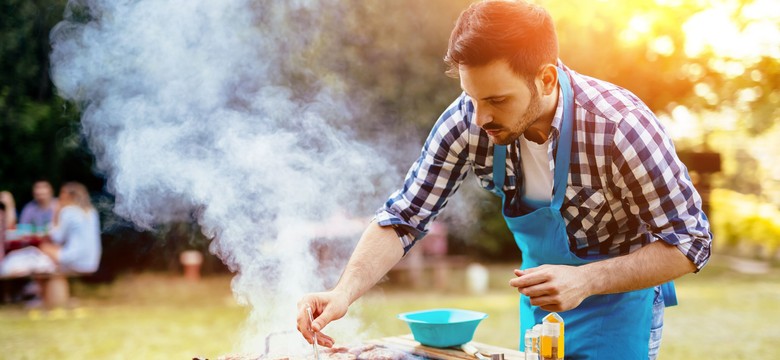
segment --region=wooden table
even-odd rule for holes
[[[476,358],[467,354],[458,348],[437,348],[425,346],[414,340],[411,334],[406,335],[382,338],[370,342],[418,355],[429,358],[443,360],[475,360]],[[518,350],[489,345],[477,342],[471,342],[482,354],[488,357],[492,354],[503,353],[506,360],[524,360],[524,354]]]

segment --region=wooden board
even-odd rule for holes
[[[414,340],[411,334],[406,335],[382,338],[370,342],[404,351],[405,352],[430,358],[444,360],[476,360],[476,358],[467,354],[458,348],[437,348],[425,346]],[[524,360],[524,356],[522,352],[512,349],[483,344],[478,342],[471,342],[481,353],[489,358],[491,354],[503,353],[506,360]]]

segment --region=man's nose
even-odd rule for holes
[[[483,108],[481,107],[475,106],[475,113],[476,123],[479,127],[484,128],[485,125],[491,123],[493,120],[492,114],[487,111]]]

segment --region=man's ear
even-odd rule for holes
[[[553,93],[557,86],[558,82],[558,76],[557,67],[552,64],[545,64],[541,69],[537,78],[537,82],[541,87],[541,93],[544,95],[549,95]]]

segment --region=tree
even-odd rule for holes
[[[48,75],[49,29],[60,20],[64,5],[58,1],[32,1],[10,0],[0,4],[0,79],[0,168],[0,189],[9,190],[13,193],[20,208],[31,198],[31,185],[36,179],[43,178],[49,179],[56,186],[67,180],[77,180],[87,184],[92,191],[102,190],[102,181],[92,173],[92,160],[79,135],[79,113],[75,108],[56,96]]]

